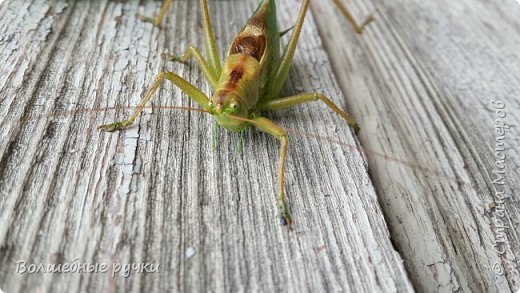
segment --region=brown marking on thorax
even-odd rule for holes
[[[230,77],[228,85],[231,86],[236,86],[236,85],[243,76],[244,74],[244,68],[241,64],[231,71],[233,72],[230,73]]]
[[[243,55],[237,63],[231,68],[231,72],[229,73],[229,77],[223,87],[223,89],[230,91],[231,91],[235,90],[240,82],[243,78],[244,77],[246,68],[245,68],[244,64],[249,56],[245,55]]]

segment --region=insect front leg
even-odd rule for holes
[[[217,85],[219,77],[215,75],[214,70],[209,66],[207,62],[198,48],[194,46],[190,46],[182,56],[176,55],[167,55],[165,54],[162,56],[171,61],[185,63],[189,58],[193,57],[197,63],[199,67],[203,72],[206,78],[210,83],[213,89],[215,89]]]
[[[137,15],[140,20],[146,22],[152,23],[155,27],[160,27],[163,19],[171,4],[173,0],[165,0],[159,13],[158,16],[154,17],[149,17],[141,15]]]
[[[355,20],[352,14],[341,1],[342,0],[334,0],[335,3],[340,11],[351,24],[357,33],[361,34],[366,26],[371,23],[374,19],[374,15],[376,11],[372,13],[360,24]]]
[[[103,130],[111,132],[123,129],[131,125],[139,115],[142,111],[164,79],[170,80],[172,82],[202,107],[206,110],[211,110],[208,104],[209,98],[205,94],[178,75],[172,72],[166,71],[158,74],[154,82],[129,119],[105,125],[98,126],[98,130]]]
[[[289,97],[272,100],[265,103],[257,106],[258,110],[262,111],[267,110],[279,110],[292,107],[302,103],[321,100],[331,109],[336,113],[342,117],[354,130],[357,135],[360,129],[356,121],[346,112],[341,110],[337,105],[324,95],[317,93],[307,93],[305,94],[297,95]]]
[[[279,139],[281,144],[279,152],[278,187],[278,205],[282,221],[283,224],[288,226],[288,229],[291,231],[292,219],[287,202],[284,190],[285,166],[286,159],[287,155],[288,143],[288,138],[286,133],[282,128],[271,121],[265,118],[261,117],[253,118],[249,123]]]

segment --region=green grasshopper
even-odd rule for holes
[[[171,60],[185,62],[192,56],[196,61],[214,90],[213,97],[209,97],[178,75],[172,72],[166,71],[159,73],[150,88],[129,119],[97,127],[110,132],[126,128],[134,122],[164,79],[170,80],[205,110],[201,110],[216,117],[216,123],[231,131],[240,132],[249,127],[255,127],[275,137],[280,140],[278,178],[278,205],[282,222],[291,229],[292,220],[284,190],[285,164],[288,146],[288,137],[284,129],[270,120],[259,115],[263,111],[286,109],[309,101],[322,101],[331,109],[344,119],[357,133],[359,128],[355,120],[339,108],[327,97],[318,93],[307,93],[281,98],[278,95],[287,77],[293,58],[310,1],[304,0],[288,44],[280,56],[280,38],[285,32],[280,33],[277,24],[275,0],[263,0],[243,28],[232,42],[222,67],[217,50],[208,11],[207,0],[200,0],[204,25],[207,60],[197,47],[191,46],[183,56],[173,56]],[[141,18],[146,21],[152,21],[155,25],[159,25],[172,0],[166,0],[157,18]]]

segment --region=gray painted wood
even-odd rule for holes
[[[520,8],[518,1],[481,1],[473,0],[451,1],[354,1],[346,1],[359,19],[378,7],[377,19],[362,36],[356,35],[333,7],[314,3],[313,12],[326,17],[316,19],[325,47],[329,51],[334,70],[347,100],[348,109],[359,120],[362,130],[360,138],[367,154],[370,172],[391,231],[393,242],[402,256],[414,286],[421,292],[518,292],[520,288],[519,193],[520,189],[519,172],[520,153],[518,129],[520,113]],[[504,102],[502,113],[489,103],[493,100]],[[501,122],[509,126],[502,134]]]
[[[246,134],[244,153],[236,153],[237,135],[220,130],[217,149],[211,149],[212,117],[199,113],[150,108],[139,118],[135,127],[113,134],[97,132],[96,126],[127,117],[157,73],[165,69],[175,71],[208,93],[210,89],[198,68],[163,62],[159,56],[164,52],[180,52],[190,45],[203,43],[198,4],[194,1],[174,1],[164,29],[160,30],[136,20],[135,13],[152,14],[158,10],[160,2],[113,1],[6,1],[0,7],[0,289],[7,292],[30,291],[64,292],[87,291],[227,292],[232,291],[309,292],[406,292],[412,289],[400,257],[394,249],[367,170],[365,157],[347,125],[323,105],[314,103],[267,116],[287,128],[300,131],[291,131],[286,186],[295,222],[294,231],[290,233],[277,223],[275,181],[278,141],[258,131]],[[345,108],[344,101],[311,15],[309,15],[284,94],[292,94],[302,91],[323,91]],[[122,274],[100,273],[72,273],[17,273],[17,261],[26,261],[25,265],[82,263],[104,265],[139,263],[160,264],[159,272]],[[255,1],[220,1],[210,3],[221,52],[256,6]],[[152,103],[157,106],[195,106],[176,88],[165,82]],[[281,25],[287,28],[295,20],[299,1],[279,1]],[[318,133],[328,141],[300,133]]]

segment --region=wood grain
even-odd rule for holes
[[[238,135],[219,131],[217,149],[211,149],[212,117],[200,113],[148,108],[131,129],[113,134],[96,132],[98,125],[126,118],[159,71],[166,69],[175,71],[207,93],[211,90],[197,67],[162,62],[160,55],[166,51],[180,53],[190,45],[204,43],[197,1],[174,1],[164,29],[159,30],[136,19],[135,12],[151,15],[159,10],[160,2],[138,1],[6,1],[0,7],[0,285],[5,292],[34,291],[63,292],[79,291],[228,292],[232,291],[309,292],[404,292],[413,291],[400,257],[394,249],[367,169],[365,157],[347,124],[318,102],[267,116],[288,129],[298,129],[291,132],[286,187],[295,221],[295,231],[291,233],[277,223],[275,181],[278,141],[257,131],[246,134],[243,154],[236,151]],[[343,98],[311,15],[309,15],[284,94],[311,91],[323,92],[344,107]],[[17,273],[17,261],[38,264],[160,264],[159,273],[133,273],[125,279],[123,272],[112,273]],[[222,52],[256,5],[255,1],[212,1],[210,9]],[[151,104],[158,106],[195,106],[183,93],[165,82]],[[288,27],[295,21],[299,0],[279,1],[281,27]],[[323,140],[309,134],[315,133],[330,139]]]
[[[354,1],[344,1],[359,19],[378,8],[376,20],[362,36],[358,36],[346,24],[341,14],[331,6],[314,3],[313,12],[324,17],[316,17],[319,30],[330,57],[341,88],[346,95],[348,107],[360,123],[362,130],[360,138],[367,154],[371,176],[390,227],[393,242],[403,258],[409,275],[419,292],[517,292],[520,288],[519,194],[520,189],[519,170],[520,154],[518,128],[520,113],[520,21],[520,4],[514,1],[418,1],[414,0],[392,1]],[[493,100],[503,102],[503,109],[498,109],[491,104]]]

